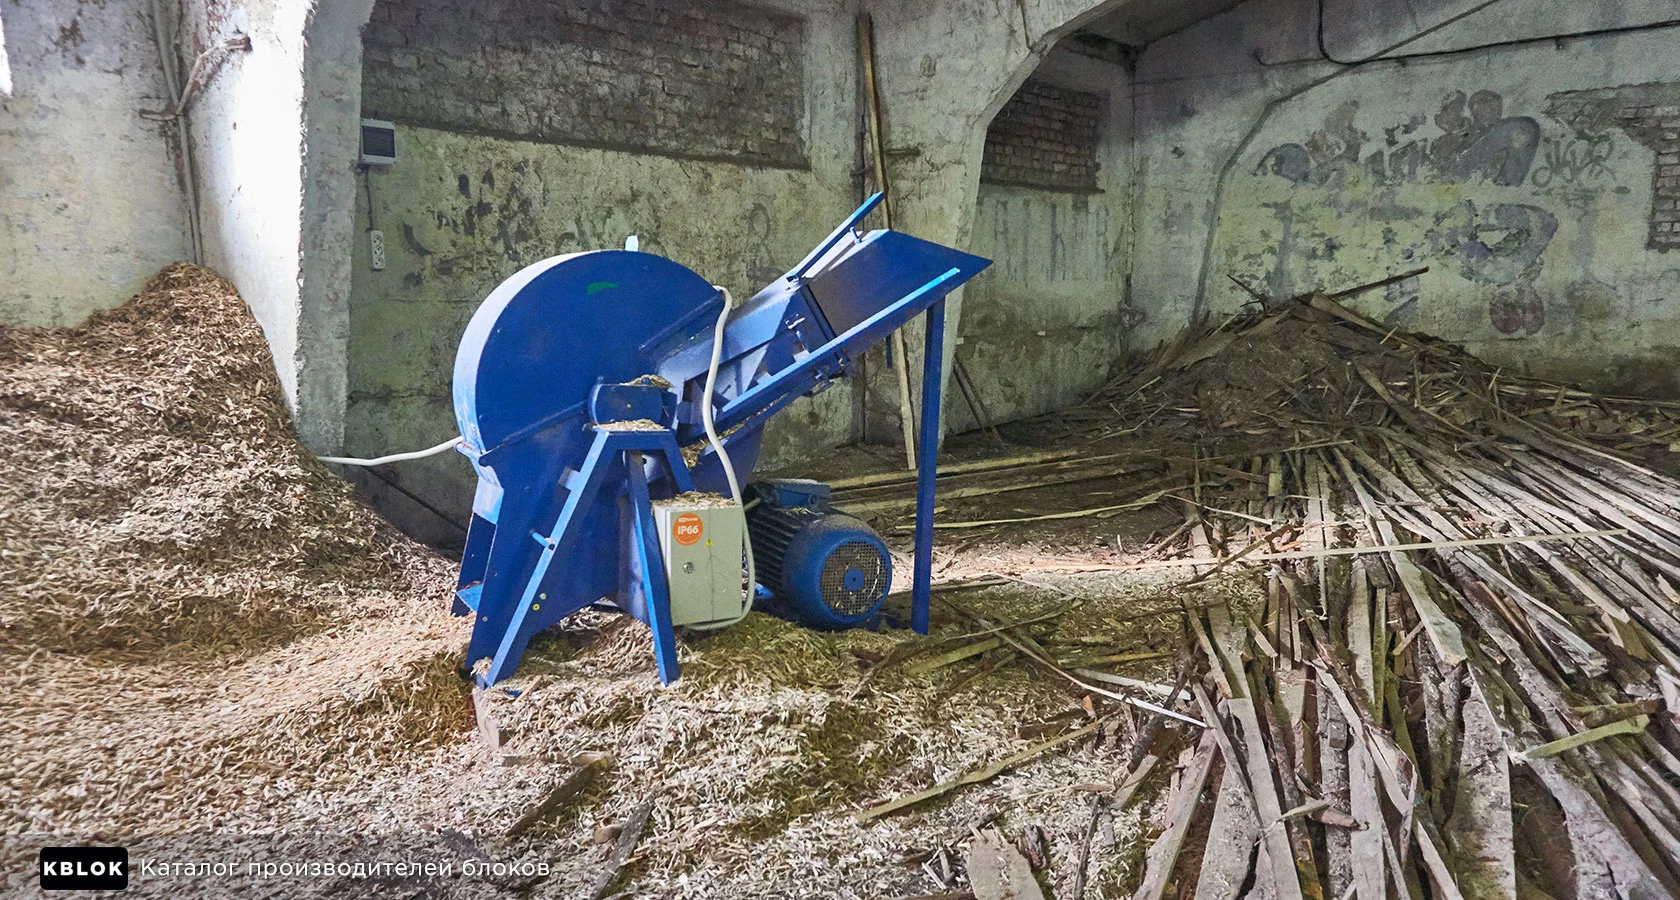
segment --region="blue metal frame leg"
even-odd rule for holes
[[[525,627],[525,619],[538,602],[537,594],[549,568],[556,556],[563,556],[577,535],[570,525],[579,508],[587,508],[602,485],[607,467],[608,447],[612,437],[610,432],[601,431],[597,433],[582,468],[572,477],[582,483],[567,484],[567,497],[552,529],[546,537],[534,531],[529,536],[543,545],[543,549],[506,626],[488,672],[479,679],[482,686],[488,686],[512,674],[531,636]]]
[[[532,530],[523,537],[543,546],[518,600],[512,605],[505,627],[488,621],[476,626],[469,650],[469,661],[491,656],[490,668],[477,682],[486,687],[512,674],[531,636],[542,624],[532,615],[547,601],[539,592],[556,557],[564,558],[577,536],[574,520],[580,509],[586,509],[604,485],[615,461],[623,460],[630,496],[629,522],[636,561],[640,567],[648,624],[652,630],[661,679],[668,684],[677,677],[675,642],[662,559],[653,516],[644,456],[653,454],[663,458],[665,471],[677,492],[693,491],[694,485],[674,435],[668,431],[647,432],[598,430],[582,467],[565,479],[565,501],[548,535]],[[590,605],[594,599],[583,601],[558,599],[540,618],[548,623]],[[481,620],[489,612],[480,606]],[[513,526],[514,519],[501,524]]]
[[[938,451],[946,300],[942,297],[928,308],[926,320],[920,429],[917,471],[917,501],[912,598],[912,629],[920,634],[927,634],[930,628],[931,578],[933,540],[933,518]]]
[[[669,685],[679,677],[676,642],[670,609],[668,587],[664,575],[664,567],[641,452],[627,451],[625,455],[631,514],[632,543],[642,577],[641,583],[645,592],[644,606],[652,636],[654,653],[661,683]]]

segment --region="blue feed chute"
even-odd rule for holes
[[[484,685],[511,674],[531,636],[581,609],[599,604],[630,613],[652,627],[662,680],[674,680],[677,671],[664,565],[653,509],[657,502],[691,491],[727,493],[723,467],[705,440],[700,409],[707,402],[741,483],[750,477],[766,420],[797,397],[819,391],[848,373],[853,358],[916,315],[928,311],[913,626],[926,633],[933,482],[945,295],[990,264],[984,259],[897,232],[855,230],[881,197],[873,196],[793,270],[746,301],[727,321],[713,396],[704,394],[725,295],[693,271],[662,257],[626,249],[559,256],[525,268],[503,283],[481,305],[463,334],[454,369],[454,404],[466,454],[479,476],[455,611],[478,613],[467,657]]]

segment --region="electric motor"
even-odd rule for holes
[[[829,488],[819,482],[789,479],[761,481],[749,486],[748,530],[754,553],[758,581],[772,593],[771,610],[810,627],[833,630],[859,626],[878,612],[891,586],[891,560],[883,541],[863,520],[836,510],[828,505]]]

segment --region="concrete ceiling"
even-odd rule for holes
[[[1244,0],[1133,0],[1111,14],[1085,26],[1081,31],[1098,35],[1121,44],[1135,47],[1147,44],[1238,5]]]

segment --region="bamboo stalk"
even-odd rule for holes
[[[864,809],[854,815],[855,820],[864,824],[941,796],[964,786],[991,780],[1011,768],[1051,750],[1094,733],[1105,720],[1099,719],[1083,727],[1040,743],[983,767],[969,772],[957,778],[882,804]]]
[[[873,166],[878,190],[882,192],[882,211],[886,228],[893,229],[892,207],[885,163],[884,132],[877,79],[877,69],[873,23],[869,13],[863,12],[858,15],[858,37],[863,63]],[[908,470],[916,470],[915,422],[909,377],[909,360],[902,328],[893,330],[890,343],[899,395],[900,417]]]

